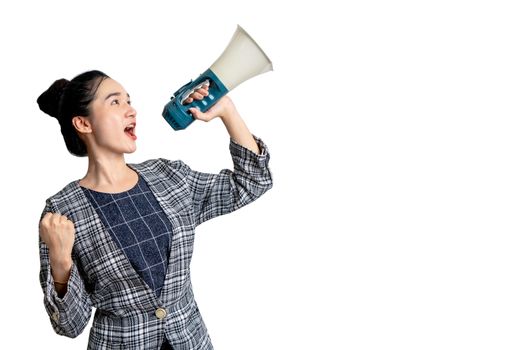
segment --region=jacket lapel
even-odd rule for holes
[[[170,221],[173,231],[169,259],[160,300],[164,302],[172,300],[175,294],[179,294],[189,286],[189,267],[193,251],[194,233],[194,222],[192,212],[191,199],[183,175],[167,168],[160,160],[153,160],[138,164],[127,164],[140,173],[148,184],[152,192]]]

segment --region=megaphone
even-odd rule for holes
[[[210,108],[223,96],[243,82],[257,75],[273,70],[271,61],[259,46],[242,27],[238,26],[229,43],[219,58],[203,73],[196,79],[189,82],[174,93],[169,102],[165,105],[162,115],[174,130],[183,130],[195,120],[188,109],[194,107],[204,112]],[[195,100],[189,104],[183,104],[190,94],[204,86],[208,86],[208,95],[201,100]]]

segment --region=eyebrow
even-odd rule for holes
[[[108,94],[104,100],[105,101],[110,98],[114,96],[119,96],[122,94],[119,92],[114,92],[109,94]],[[131,95],[127,94],[127,97],[130,98],[130,96]]]

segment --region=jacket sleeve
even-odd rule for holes
[[[185,164],[180,162],[192,200],[196,223],[198,225],[212,218],[232,212],[254,201],[271,188],[273,184],[272,175],[268,166],[270,157],[267,147],[261,139],[254,136],[260,150],[259,155],[230,139],[229,147],[234,167],[233,171],[229,169],[223,169],[217,174],[212,174],[195,171]]]
[[[54,285],[54,281],[52,276],[48,249],[45,243],[39,238],[40,264],[40,283],[44,293],[44,306],[50,318],[52,326],[56,333],[62,335],[73,338],[79,335],[88,324],[91,314],[92,305],[74,259],[65,295],[61,298],[57,295]],[[57,212],[48,198],[44,211],[42,212],[41,219],[48,212]]]

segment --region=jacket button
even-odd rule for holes
[[[58,323],[60,318],[59,313],[57,310],[56,312],[54,312],[51,316],[51,317],[53,320],[54,321]]]
[[[167,315],[167,313],[165,309],[163,308],[157,308],[155,312],[156,317],[161,320],[165,318]]]

